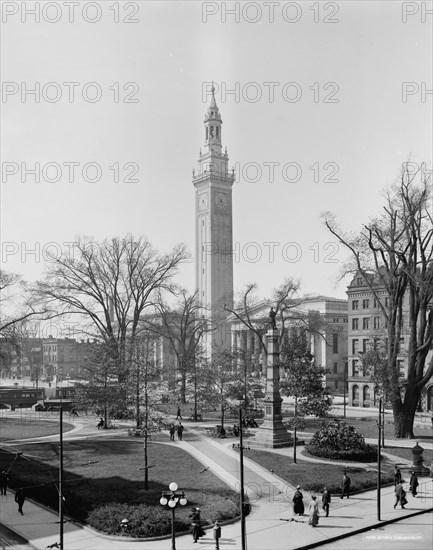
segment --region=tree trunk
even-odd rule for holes
[[[398,416],[394,418],[394,434],[396,438],[403,438],[412,439],[415,437],[413,431],[413,424],[414,420],[413,417],[406,415],[403,411],[398,414]]]
[[[183,372],[181,374],[181,381],[180,396],[180,400],[182,404],[186,404],[186,374],[187,373]]]
[[[394,434],[396,438],[406,438],[411,439],[415,438],[413,431],[414,419],[416,410],[420,397],[420,392],[416,386],[407,386],[406,389],[403,403],[393,403],[394,429]]]

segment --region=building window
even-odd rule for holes
[[[378,308],[379,306],[379,302],[375,297],[374,299],[373,306],[374,308]]]
[[[359,341],[358,339],[353,339],[352,342],[352,355],[354,355],[358,353]]]
[[[355,360],[352,360],[352,376],[355,377],[359,376],[359,362],[357,359],[353,359]]]
[[[367,339],[363,339],[363,353],[365,353],[366,352],[368,348],[369,340]]]
[[[389,298],[387,297],[385,297],[385,307],[388,307],[389,305]]]
[[[359,301],[357,300],[353,300],[352,303],[352,310],[357,310],[359,305]]]
[[[361,278],[357,278],[357,283],[358,285],[362,285],[363,283],[363,279]]]
[[[352,321],[352,330],[358,330],[359,326],[359,319],[357,318],[353,318]]]
[[[337,374],[338,370],[338,362],[334,362],[333,364],[333,368],[334,374]]]
[[[369,318],[363,318],[363,328],[364,330],[368,330],[369,328]]]
[[[405,377],[405,369],[404,360],[400,359],[398,359],[397,362],[399,374],[400,379],[401,378]]]
[[[369,307],[369,299],[364,299],[363,302],[363,309],[368,309]]]
[[[380,318],[378,317],[374,317],[374,329],[380,329]]]
[[[338,335],[337,333],[333,333],[333,353],[336,354],[338,353]]]

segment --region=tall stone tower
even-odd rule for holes
[[[198,299],[203,307],[203,314],[211,323],[215,330],[209,334],[205,343],[208,355],[218,346],[229,348],[231,344],[230,330],[225,321],[227,313],[224,309],[225,304],[232,306],[233,302],[233,241],[232,218],[232,188],[234,181],[234,169],[229,173],[227,149],[222,153],[222,119],[214,97],[215,90],[212,85],[212,99],[204,119],[204,151],[200,150],[198,162],[198,170],[193,170],[193,181],[196,191],[195,216],[196,248],[195,252],[196,274],[196,288],[198,292]]]

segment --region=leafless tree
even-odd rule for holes
[[[169,305],[161,292],[156,304],[157,316],[144,320],[144,325],[167,340],[170,344],[174,354],[180,376],[181,386],[180,390],[182,403],[186,403],[186,384],[187,376],[196,370],[204,335],[212,331],[212,327],[209,320],[203,317],[203,306],[197,301],[197,292],[190,294],[186,289],[179,289],[177,293],[178,299],[174,305]]]
[[[49,264],[45,278],[38,282],[35,294],[43,305],[51,308],[61,314],[77,314],[89,320],[94,328],[95,334],[105,342],[110,341],[116,345],[119,373],[127,373],[127,365],[130,360],[127,343],[137,337],[143,315],[154,306],[159,293],[165,290],[170,291],[177,268],[188,256],[184,245],[179,245],[170,253],[161,256],[144,237],[135,238],[128,234],[126,237],[107,239],[100,243],[84,238],[78,240],[72,250],[66,251]]]
[[[333,215],[324,214],[326,227],[350,252],[351,261],[345,270],[361,273],[380,307],[387,325],[386,368],[391,395],[387,395],[392,404],[396,438],[413,437],[413,425],[415,414],[422,390],[433,375],[433,355],[428,361],[428,355],[433,342],[433,225],[431,180],[420,178],[419,172],[411,173],[405,167],[398,182],[388,191],[382,214],[365,225],[357,235],[346,234],[337,228]],[[397,358],[403,327],[409,336],[407,378],[403,390],[398,382],[399,368]],[[385,289],[388,300],[384,301],[379,289]]]

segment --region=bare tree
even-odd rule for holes
[[[197,292],[190,294],[184,288],[177,291],[178,299],[174,306],[169,305],[160,292],[156,305],[157,317],[149,318],[144,321],[144,325],[167,340],[171,345],[176,361],[181,383],[180,391],[182,404],[186,402],[186,384],[187,376],[195,371],[200,350],[204,335],[212,330],[209,320],[203,317],[203,306],[197,301]]]
[[[433,225],[431,181],[424,179],[418,183],[419,172],[411,175],[407,169],[403,169],[400,180],[392,186],[386,196],[386,202],[381,216],[372,220],[356,235],[348,235],[339,230],[332,215],[325,213],[325,223],[329,230],[350,252],[352,260],[346,271],[357,271],[361,273],[380,307],[387,325],[386,357],[387,367],[384,371],[389,377],[389,396],[393,410],[396,437],[414,437],[413,426],[415,414],[422,390],[433,375],[433,356],[427,361],[433,342]],[[397,358],[403,328],[409,337],[407,379],[403,389],[399,383],[399,367]],[[387,302],[382,299],[381,288],[386,290]]]
[[[281,345],[285,336],[285,330],[288,324],[297,324],[307,328],[311,332],[321,333],[324,323],[320,316],[316,316],[303,310],[303,305],[305,298],[297,296],[300,289],[300,283],[290,278],[286,278],[281,285],[274,290],[270,303],[273,304],[274,309],[279,328],[279,344]],[[257,335],[262,353],[266,356],[267,352],[266,342],[263,337],[269,327],[269,315],[254,315],[256,306],[261,303],[255,294],[257,288],[257,284],[248,284],[243,292],[235,308],[231,308],[225,305],[224,309],[229,312],[250,331]]]
[[[159,254],[144,237],[135,238],[128,235],[122,238],[114,238],[98,243],[85,239],[79,239],[73,248],[49,265],[45,278],[37,284],[36,294],[40,302],[46,307],[51,307],[60,314],[78,314],[90,321],[96,334],[106,341],[111,341],[117,351],[116,360],[120,367],[118,372],[126,375],[128,366],[131,360],[127,344],[128,340],[134,341],[138,334],[141,320],[145,312],[155,304],[159,292],[171,290],[173,277],[178,267],[188,256],[185,247],[181,244],[168,254],[164,255]]]
[[[8,272],[0,269],[0,337],[11,337],[14,331],[15,326],[37,316],[41,318],[49,318],[48,312],[47,308],[40,304],[36,305],[33,301],[28,285],[22,279],[20,275]]]

